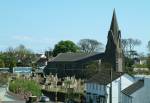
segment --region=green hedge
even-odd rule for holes
[[[27,93],[31,92],[33,94],[31,95],[40,96],[41,94],[41,89],[39,84],[32,80],[18,79],[14,80],[9,83],[9,90],[14,93],[18,94],[23,93]]]
[[[145,64],[136,64],[132,67],[139,68],[147,68],[149,67]]]

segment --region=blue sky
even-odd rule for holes
[[[149,39],[150,41],[150,12],[149,14],[150,5],[149,7],[150,1],[148,0],[0,0],[0,50],[4,50],[10,46],[15,47],[20,44],[24,44],[26,47],[31,49],[36,52],[42,52],[49,48],[53,48],[56,43],[61,40],[71,40],[77,43],[81,39],[88,38],[95,39],[101,42],[105,45],[107,40],[107,34],[109,29],[113,10],[115,7],[119,26],[122,33],[122,38],[133,38],[142,40],[142,45],[136,49],[140,52],[147,52],[146,46]]]

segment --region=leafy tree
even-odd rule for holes
[[[73,41],[65,40],[67,41],[63,41],[57,42],[59,43],[55,45],[53,52],[53,56],[58,56],[56,55],[60,53],[73,52],[77,52],[78,48],[75,43],[71,42]]]
[[[0,68],[6,67],[5,66],[4,62],[1,58],[0,60]]]
[[[0,63],[1,67],[9,67],[11,69],[16,66],[32,66],[32,61],[35,61],[35,56],[33,52],[25,47],[24,45],[21,45],[16,48],[12,48],[12,47],[7,48],[5,52],[0,52]],[[4,66],[3,64],[4,62]]]
[[[125,72],[126,72],[130,74],[134,73],[133,72],[133,68],[132,67],[134,63],[134,60],[128,57],[125,57]]]
[[[11,47],[7,48],[7,50],[1,55],[3,55],[2,58],[5,64],[5,67],[9,67],[11,70],[15,65],[16,67],[16,63],[17,61],[15,55],[15,50]]]
[[[90,53],[94,52],[98,52],[102,50],[103,50],[103,44],[102,43],[97,41],[98,40],[90,39],[81,39],[78,44],[81,51],[83,52]]]
[[[147,66],[150,70],[150,55],[147,59]]]

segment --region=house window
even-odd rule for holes
[[[90,101],[91,96],[90,93],[87,93],[87,98],[86,96],[88,102],[89,101]]]
[[[93,85],[93,90],[94,88],[94,83]]]
[[[104,86],[102,84],[101,89],[103,92],[104,90]]]
[[[101,86],[100,84],[99,89],[101,92]]]
[[[96,83],[96,90],[98,90],[98,85]]]
[[[107,103],[105,101],[105,97],[103,96],[97,96],[96,101],[97,99],[97,103]]]

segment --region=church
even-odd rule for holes
[[[123,53],[121,45],[121,32],[119,29],[116,16],[115,10],[114,10],[111,23],[110,28],[108,32],[106,48],[105,52],[99,53],[89,53],[91,54],[83,53],[62,53],[58,54],[55,58],[48,62],[47,66],[45,67],[44,72],[45,74],[49,74],[50,73],[55,75],[56,73],[58,76],[59,77],[74,76],[78,78],[87,78],[88,76],[87,70],[89,70],[88,67],[89,63],[94,62],[94,61],[98,62],[97,69],[97,71],[102,71],[109,67],[107,70],[110,70],[110,68],[114,71],[119,72],[123,72],[124,68],[123,55]],[[92,72],[92,69],[91,70]]]

